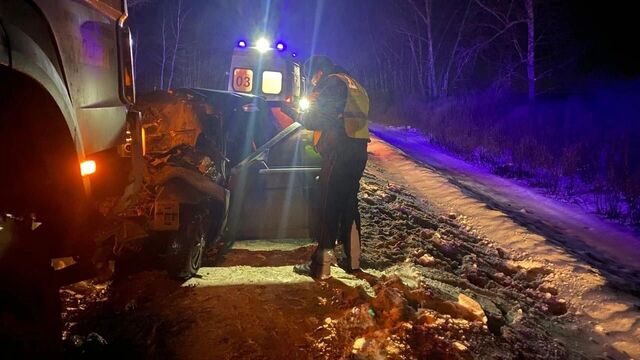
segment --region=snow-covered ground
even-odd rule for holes
[[[557,201],[514,181],[496,176],[484,169],[477,167],[446,153],[430,144],[424,136],[414,129],[373,125],[372,130],[381,139],[396,147],[411,157],[447,177],[449,181],[474,197],[484,201],[490,206],[506,212],[517,221],[524,222],[526,226],[535,228],[539,231],[558,236],[550,236],[549,240],[564,244],[567,248],[591,252],[579,254],[586,256],[586,261],[595,263],[606,262],[611,271],[619,270],[640,275],[640,237],[625,227],[610,223],[584,211],[579,207]],[[640,285],[640,276],[636,280]]]
[[[568,300],[583,326],[589,327],[603,338],[594,341],[602,344],[605,352],[607,346],[626,352],[634,358],[640,358],[640,260],[640,239],[630,231],[620,226],[606,222],[576,206],[559,202],[513,181],[501,178],[434,148],[418,131],[405,128],[395,128],[373,125],[372,129],[375,135],[397,148],[375,139],[369,149],[372,159],[386,169],[390,179],[406,186],[418,195],[450,211],[467,216],[478,230],[489,239],[534,261],[541,261],[554,270],[555,282],[562,296]]]
[[[499,179],[431,148],[416,133],[375,127],[374,131],[431,165],[419,162],[376,137],[369,146],[369,164],[361,182],[360,205],[363,229],[363,273],[349,275],[334,267],[332,280],[316,282],[293,273],[292,265],[308,260],[314,248],[308,239],[236,242],[224,253],[219,245],[209,246],[199,275],[183,284],[158,271],[138,272],[107,285],[87,282],[62,289],[69,358],[93,358],[94,353],[106,358],[126,357],[176,359],[412,359],[416,358],[463,359],[640,359],[640,299],[629,292],[637,292],[638,272],[626,264],[632,259],[616,252],[614,247],[593,248],[594,237],[584,239],[581,226],[593,228],[585,234],[597,234],[610,225],[592,219],[579,226],[580,213],[575,209],[555,204],[524,188]],[[631,236],[616,228],[601,237]],[[106,342],[95,343],[93,331],[104,337]],[[573,219],[574,223],[560,222],[564,216]]]

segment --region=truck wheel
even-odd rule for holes
[[[180,222],[181,220],[180,229],[171,236],[169,244],[169,259],[168,270],[170,275],[183,280],[188,279],[195,275],[201,266],[204,251],[206,243],[208,226],[207,223],[207,212],[202,210],[194,210],[192,211],[181,211]]]
[[[2,252],[0,263],[0,345],[0,358],[13,358],[18,354],[25,358],[34,358],[46,355],[58,354],[61,349],[62,326],[60,300],[57,285],[54,280],[54,273],[44,241],[43,229],[30,230],[30,226],[13,220],[0,218],[0,248]],[[11,355],[6,357],[2,354]]]

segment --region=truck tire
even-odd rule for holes
[[[201,209],[196,208],[192,209],[181,209],[180,222],[180,227],[178,231],[170,235],[169,245],[168,272],[172,276],[182,280],[186,280],[194,276],[198,271],[202,264],[202,260],[206,244],[209,227],[208,222],[208,211]]]
[[[3,80],[0,86],[0,152],[4,155],[0,169],[0,358],[20,358],[14,354],[9,357],[1,356],[8,353],[24,354],[26,358],[44,358],[44,354],[57,353],[60,348],[62,323],[58,286],[51,263],[54,254],[59,254],[69,229],[73,228],[71,219],[75,219],[76,211],[65,211],[71,207],[67,204],[80,204],[77,195],[83,193],[78,173],[76,178],[66,176],[77,171],[77,159],[65,122],[56,104],[47,91],[28,77],[0,65],[0,76]],[[32,229],[32,213],[42,225]]]
[[[6,218],[0,220],[0,238],[3,255],[0,264],[0,358],[37,358],[59,354],[61,349],[62,325],[59,291],[54,278],[54,273],[46,246],[43,245],[46,234],[44,226],[32,231],[30,224],[24,224],[25,220],[19,221]]]

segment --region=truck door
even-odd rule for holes
[[[112,148],[120,143],[124,129],[127,109],[126,105],[133,100],[132,90],[133,82],[132,73],[127,73],[127,78],[123,78],[122,54],[129,53],[124,49],[130,47],[128,33],[122,23],[126,18],[125,2],[121,0],[84,1],[68,0],[49,1],[45,0],[34,1],[41,9],[48,21],[59,48],[58,52],[63,64],[65,78],[72,104],[74,105],[79,128],[79,133],[86,155]]]

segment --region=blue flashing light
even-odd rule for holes
[[[239,42],[238,40],[237,46],[240,48],[246,48],[247,46],[247,42],[244,40],[240,40]]]
[[[276,48],[277,50],[282,52],[283,51],[286,49],[286,44],[283,42],[277,42],[276,44]]]
[[[297,53],[293,52],[292,55],[292,57],[297,57]]]

